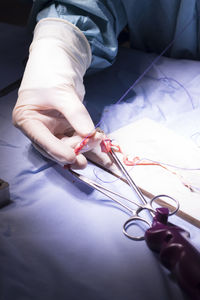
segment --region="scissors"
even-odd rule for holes
[[[153,206],[153,204],[155,201],[164,197],[169,199],[175,203],[173,210],[169,211],[168,214],[170,216],[174,214],[178,211],[179,207],[179,202],[174,198],[164,194],[155,196],[148,203],[140,190],[131,177],[112,148],[110,148],[109,154],[116,165],[126,179],[130,187],[133,189],[140,201],[140,203],[129,199],[122,195],[113,191],[94,181],[70,169],[70,172],[79,179],[95,189],[99,191],[120,205],[128,211],[132,216],[124,223],[123,228],[123,233],[129,238],[133,240],[144,240],[144,235],[139,236],[132,233],[130,233],[130,227],[137,226],[139,225],[141,228],[141,222],[146,223],[151,228],[151,223],[145,218],[140,216],[140,213],[145,210],[149,212],[152,217],[156,215],[157,211]],[[126,203],[128,202],[132,204],[132,205],[127,205],[118,198],[124,199]],[[132,208],[133,204],[137,208],[135,209]],[[132,231],[135,232],[135,230]]]

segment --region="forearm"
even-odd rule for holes
[[[117,54],[118,46],[117,38],[120,32],[126,24],[126,18],[123,6],[120,0],[106,1],[96,1],[98,0],[85,1],[71,0],[55,1],[55,4],[48,5],[48,0],[36,0],[32,13],[32,23],[33,23],[47,17],[60,18],[69,21],[81,30],[87,39],[90,45],[92,53],[92,61],[90,67],[89,72],[93,72],[110,66],[113,62]]]

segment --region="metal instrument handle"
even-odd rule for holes
[[[151,223],[147,220],[137,215],[135,216],[134,216],[130,218],[124,223],[123,227],[123,231],[124,235],[133,240],[137,241],[141,241],[145,239],[144,236],[144,235],[139,236],[132,234],[131,235],[128,231],[128,229],[132,228],[132,231],[135,226],[136,228],[140,221],[141,222],[145,223],[150,227],[151,227]]]

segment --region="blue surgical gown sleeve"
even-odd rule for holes
[[[126,24],[126,16],[124,8],[120,0],[109,1],[103,0],[92,0],[88,1],[78,0],[64,0],[58,1],[36,0],[33,6],[32,15],[32,22],[48,17],[54,17],[66,20],[72,23],[80,29],[85,35],[90,44],[92,53],[92,61],[89,72],[93,72],[100,69],[106,68],[112,64],[116,56],[118,48],[118,42],[117,37]]]

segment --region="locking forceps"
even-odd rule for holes
[[[167,195],[159,195],[154,197],[148,202],[145,198],[142,193],[128,173],[112,148],[111,148],[108,153],[111,157],[119,169],[125,177],[128,183],[137,195],[141,203],[131,200],[115,192],[110,190],[86,177],[70,169],[70,172],[81,180],[102,193],[116,202],[131,213],[131,217],[123,224],[123,233],[129,238],[133,240],[141,240],[145,239],[146,243],[151,250],[159,253],[159,259],[162,265],[163,265],[170,271],[171,271],[182,289],[184,289],[194,300],[200,300],[200,254],[197,249],[193,246],[185,236],[189,236],[188,232],[177,226],[168,222],[168,216],[175,214],[179,208],[179,202],[173,198]],[[170,213],[168,208],[162,207],[154,209],[152,204],[157,198],[166,197],[175,202],[175,208]],[[137,225],[138,222],[144,222],[149,225],[149,229],[146,230],[144,236],[137,236],[133,235],[128,232],[128,227]],[[144,210],[149,211],[153,218],[153,222],[151,223],[146,219],[138,215]],[[116,197],[124,199],[137,207],[135,210],[116,198]]]
[[[131,217],[123,224],[123,233],[129,238],[133,240],[141,240],[145,239],[147,246],[153,251],[159,253],[159,259],[162,265],[163,265],[170,271],[171,271],[182,289],[183,289],[190,295],[191,299],[200,300],[200,252],[188,241],[189,234],[187,231],[175,225],[168,222],[168,217],[176,213],[179,208],[179,202],[175,199],[167,195],[159,195],[154,197],[148,202],[127,171],[111,146],[107,152],[111,157],[113,161],[126,179],[129,185],[137,195],[140,203],[129,199],[91,180],[84,176],[79,174],[72,170],[69,171],[81,180],[113,200],[131,213]],[[162,196],[171,200],[176,204],[174,210],[170,212],[168,208],[166,207],[153,208],[153,202]],[[146,230],[144,236],[136,236],[129,233],[128,228],[137,225],[138,222],[144,222],[149,225],[149,229]],[[152,224],[146,219],[140,216],[140,213],[145,210],[149,211],[153,218]],[[131,206],[123,203],[126,201],[131,202]],[[117,197],[126,200],[123,202],[117,199]],[[132,209],[132,204],[136,206],[136,209]]]
[[[133,200],[128,199],[124,196],[111,190],[96,182],[70,169],[70,172],[79,179],[100,192],[114,201],[120,205],[131,213],[131,217],[124,223],[123,228],[123,233],[129,238],[135,240],[143,240],[145,236],[136,236],[129,233],[128,228],[135,225],[139,222],[144,222],[151,227],[151,223],[146,219],[138,215],[144,210],[149,211],[152,217],[156,214],[156,209],[154,209],[153,204],[157,199],[163,197],[167,198],[171,200],[175,203],[175,207],[168,215],[172,215],[176,213],[179,208],[179,202],[174,198],[167,195],[160,195],[153,197],[148,203],[140,190],[135,183],[117,156],[114,150],[111,148],[109,152],[108,152],[114,162],[118,168],[125,177],[130,187],[133,189],[140,201],[140,203]],[[117,198],[120,198],[138,207],[135,209],[121,201]]]

